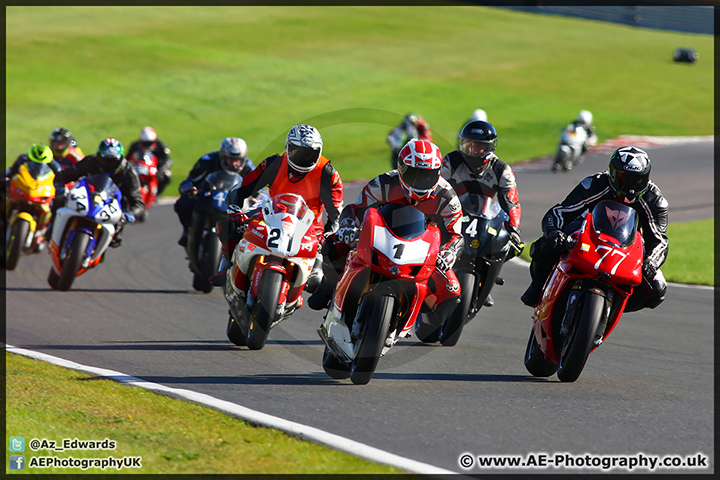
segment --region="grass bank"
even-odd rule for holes
[[[325,152],[345,180],[373,177],[390,166],[385,136],[407,111],[419,112],[430,123],[435,141],[445,153],[453,148],[456,132],[474,109],[484,108],[499,132],[498,154],[509,163],[553,153],[560,130],[584,108],[593,111],[600,141],[623,134],[664,135],[712,135],[714,48],[712,36],[643,29],[586,20],[538,15],[476,6],[383,7],[8,7],[6,11],[6,158],[11,161],[33,142],[46,140],[50,131],[59,125],[71,129],[86,152],[92,152],[102,138],[112,135],[128,145],[145,124],[153,125],[173,151],[175,179],[183,178],[200,155],[216,149],[224,136],[241,136],[248,142],[251,158],[258,159],[282,150],[287,130],[297,122],[316,124],[325,139]],[[673,63],[672,53],[679,45],[695,47],[701,58],[695,65]],[[166,192],[174,194],[177,181]]]
[[[10,437],[23,437],[25,441],[25,473],[64,473],[221,474],[383,474],[402,473],[394,468],[370,462],[266,428],[256,427],[206,407],[156,394],[141,388],[129,387],[19,355],[6,353],[6,445],[10,445]],[[140,457],[141,468],[116,469],[112,468],[30,468],[31,458],[44,456],[78,459]],[[108,450],[69,450],[58,452],[45,447],[33,452],[29,447],[31,439],[53,440],[60,444],[65,438],[84,440],[112,440],[116,448]],[[6,473],[19,473],[10,469],[8,461]]]

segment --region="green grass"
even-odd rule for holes
[[[144,389],[130,387],[18,355],[6,353],[6,446],[10,437],[25,437],[25,461],[28,466],[32,457],[51,456],[62,458],[116,458],[141,456],[142,468],[120,470],[93,468],[87,470],[63,468],[25,469],[25,473],[60,473],[225,474],[304,474],[335,473],[392,474],[401,472],[391,467],[370,462],[266,428],[256,427],[209,408],[159,395]],[[28,448],[33,438],[60,441],[65,438],[84,440],[114,440],[117,447],[113,450],[55,452],[45,449],[33,451]],[[5,473],[10,473],[8,462]]]
[[[670,224],[668,228],[669,248],[668,258],[661,269],[666,279],[671,282],[714,286],[714,219],[707,219],[698,221]],[[530,245],[536,239],[528,239],[526,246],[520,257],[530,262],[529,251]]]
[[[239,135],[248,142],[251,158],[259,160],[282,149],[285,134],[294,123],[311,122],[321,130],[326,153],[345,180],[374,177],[389,166],[386,132],[408,111],[420,112],[431,125],[435,142],[446,152],[453,148],[456,131],[475,108],[484,108],[500,134],[498,154],[509,163],[552,153],[561,128],[583,108],[593,111],[600,141],[623,134],[666,135],[708,135],[713,133],[713,95],[714,45],[712,36],[649,30],[583,20],[529,14],[484,7],[22,7],[6,8],[6,160],[12,160],[33,142],[46,140],[51,129],[64,125],[74,133],[87,154],[93,151],[102,138],[113,135],[128,145],[145,124],[153,125],[173,151],[175,179],[183,178],[200,155],[217,148],[222,137]],[[671,55],[678,45],[692,46],[702,55],[696,65],[672,63]],[[177,179],[166,194],[174,194]]]

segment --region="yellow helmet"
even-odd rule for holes
[[[28,157],[31,161],[39,163],[50,163],[53,159],[53,153],[50,147],[44,144],[33,144],[28,151]]]

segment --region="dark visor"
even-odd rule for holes
[[[404,164],[400,164],[399,167],[401,170],[402,178],[405,183],[412,188],[421,191],[429,190],[436,186],[439,178],[440,172],[439,170],[429,169],[422,169],[409,166]]]
[[[291,144],[288,147],[288,152],[289,160],[298,167],[310,167],[317,163],[320,155],[320,151],[307,147],[298,146]]]

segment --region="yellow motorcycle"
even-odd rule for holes
[[[51,209],[50,205],[55,195],[54,180],[54,172],[46,163],[28,162],[20,166],[17,174],[13,176],[7,186],[6,213],[7,220],[5,241],[6,245],[5,270],[12,270],[16,268],[21,253],[29,254],[45,249],[46,243],[43,236],[51,219]]]

